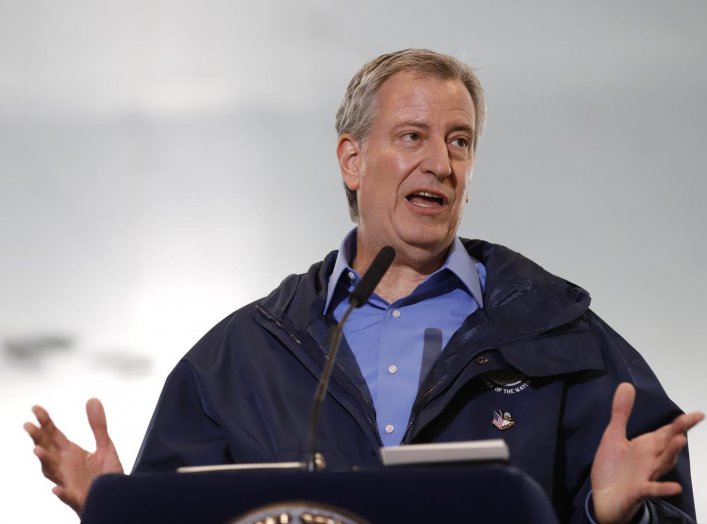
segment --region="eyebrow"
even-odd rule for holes
[[[452,127],[450,131],[454,132],[458,131],[462,131],[467,132],[473,136],[475,131],[474,132],[474,127],[471,125],[464,124],[460,124]]]
[[[431,127],[429,124],[422,120],[407,120],[399,123],[395,125],[393,129],[396,130],[407,127],[414,127],[427,130]],[[448,131],[451,132],[463,131],[474,135],[474,128],[472,125],[464,124],[456,124]]]

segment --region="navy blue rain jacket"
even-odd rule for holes
[[[635,350],[589,309],[590,297],[586,291],[543,270],[539,266],[507,248],[477,240],[462,241],[471,255],[485,265],[487,274],[483,308],[470,315],[450,340],[419,390],[403,442],[414,443],[504,438],[510,449],[510,463],[526,472],[544,488],[562,522],[585,522],[585,504],[590,488],[589,475],[594,454],[608,420],[614,390],[621,381],[632,382],[638,393],[628,429],[629,438],[668,423],[682,412],[670,401],[649,366]],[[335,320],[322,314],[328,281],[336,256],[334,251],[304,274],[288,276],[272,294],[231,314],[212,329],[182,359],[168,377],[146,435],[133,472],[164,471],[187,465],[304,460],[308,413],[325,358],[327,336]],[[343,341],[319,422],[318,446],[331,470],[380,464],[376,411],[354,355]],[[686,448],[668,477],[678,480],[684,487],[682,494],[669,499],[648,501],[652,521],[691,522],[695,514]],[[511,414],[514,426],[503,431],[492,423],[495,412]]]

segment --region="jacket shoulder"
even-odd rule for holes
[[[227,351],[233,341],[246,340],[260,332],[261,328],[255,319],[259,309],[263,309],[273,316],[285,316],[287,312],[299,306],[293,305],[293,301],[312,303],[325,296],[328,279],[336,257],[336,251],[332,251],[322,260],[311,265],[306,273],[287,275],[278,286],[266,296],[256,300],[232,312],[213,327],[187,352],[182,359],[199,368],[216,366],[223,352]]]

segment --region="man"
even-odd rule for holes
[[[352,80],[337,115],[337,156],[356,227],[340,247],[303,275],[292,275],[267,297],[232,314],[210,331],[179,363],[168,377],[133,471],[170,470],[182,465],[301,460],[306,446],[306,420],[316,383],[325,361],[327,333],[348,304],[350,292],[382,246],[394,246],[397,257],[366,305],[352,314],[320,422],[318,446],[331,470],[378,463],[380,445],[504,437],[510,448],[512,464],[524,470],[542,485],[562,521],[583,522],[591,518],[604,523],[694,518],[685,433],[704,417],[699,413],[684,415],[667,397],[645,362],[631,347],[588,309],[590,295],[506,248],[480,241],[456,238],[486,112],[483,93],[471,69],[454,58],[423,50],[407,50],[382,56],[365,65]],[[91,480],[101,473],[123,471],[107,431],[102,405],[94,399],[87,404],[88,419],[96,437],[97,451],[91,455],[66,439],[40,406],[33,409],[41,425],[26,424],[46,476],[58,484],[53,492],[80,513]]]

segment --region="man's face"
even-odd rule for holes
[[[420,262],[443,253],[452,242],[461,219],[474,161],[474,154],[472,146],[475,112],[471,96],[461,81],[419,76],[413,73],[401,72],[394,75],[383,83],[377,95],[377,110],[365,145],[351,139],[347,147],[345,137],[340,137],[338,152],[345,181],[349,188],[357,192],[359,211],[358,250],[369,256],[385,245],[392,245],[403,259]]]

